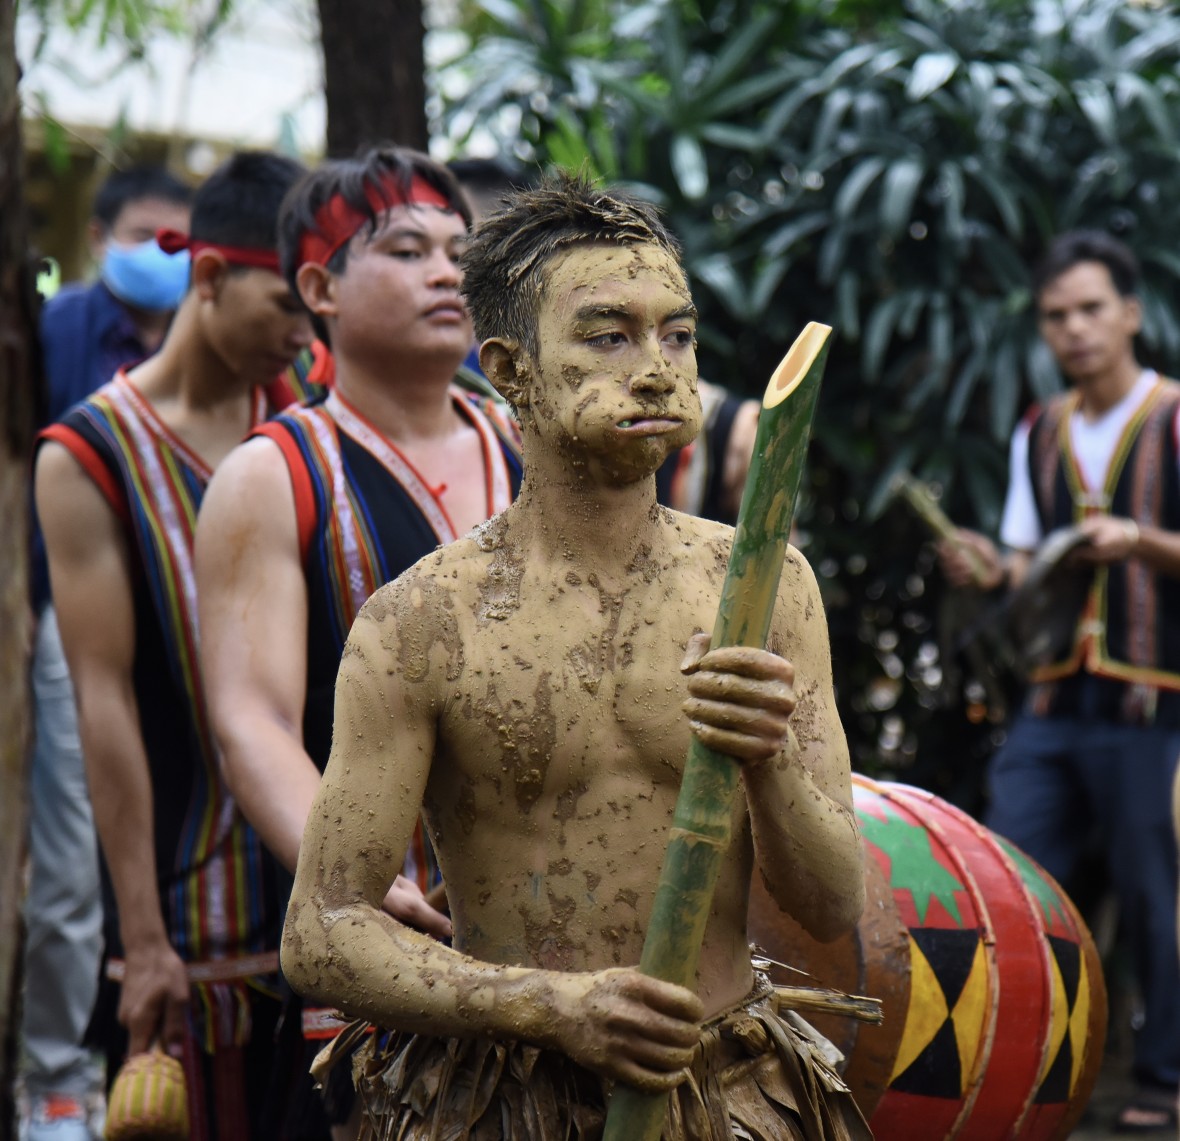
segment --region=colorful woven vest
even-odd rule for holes
[[[335,675],[352,622],[369,595],[440,545],[458,537],[441,501],[401,452],[335,391],[323,403],[289,411],[256,430],[280,445],[292,480],[301,552],[308,584],[308,691],[304,721],[304,746],[321,771],[328,759]],[[476,429],[482,442],[488,517],[511,504],[520,483],[519,435],[501,403],[453,387],[454,408]],[[402,870],[427,891],[441,880],[431,849],[419,826]]]
[[[206,1049],[244,1042],[250,1033],[246,986],[265,986],[258,964],[272,962],[277,946],[279,917],[271,867],[257,835],[236,808],[222,777],[197,658],[197,612],[193,557],[195,518],[211,473],[206,464],[167,428],[134,386],[121,374],[43,434],[69,448],[126,525],[134,556],[137,632],[136,688],[152,781],[161,900],[171,944],[187,964],[244,964],[239,978],[232,969],[214,970],[216,981],[194,981],[195,1017]],[[265,396],[255,393],[254,422],[268,414]],[[169,710],[163,714],[154,695],[166,694]]]
[[[1176,416],[1180,405],[1180,384],[1160,379],[1129,420],[1114,452],[1103,488],[1088,488],[1072,449],[1069,426],[1081,398],[1074,391],[1053,399],[1030,425],[1029,466],[1043,533],[1098,513],[1130,518],[1144,526],[1180,528],[1180,475],[1177,470]],[[1140,558],[1098,568],[1069,656],[1037,671],[1032,680],[1041,686],[1033,695],[1034,709],[1048,713],[1053,704],[1053,683],[1081,672],[1127,684],[1122,714],[1127,721],[1153,721],[1160,690],[1180,692],[1180,582],[1157,573]]]

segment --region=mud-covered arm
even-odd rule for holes
[[[773,763],[744,772],[759,866],[767,886],[781,906],[821,940],[835,939],[857,923],[864,907],[863,848],[853,807],[849,753],[846,738],[836,709],[827,621],[816,579],[807,561],[795,550],[789,549],[783,573],[771,640],[794,668],[795,709],[791,719],[795,748],[788,747]]]
[[[304,833],[282,947],[283,972],[300,993],[385,1027],[448,1036],[487,1034],[554,1047],[599,1072],[646,1088],[667,1089],[679,1081],[699,1032],[700,1002],[693,993],[627,969],[573,974],[480,962],[414,932],[380,910],[385,889],[399,868],[419,810],[435,753],[437,704],[432,665],[432,616],[411,572],[375,594],[355,621],[338,675],[332,754]],[[493,863],[494,851],[473,856]]]
[[[691,643],[684,667],[689,676],[689,698],[685,705],[696,735],[707,745],[736,759],[742,767],[757,861],[766,884],[779,905],[821,941],[834,939],[854,925],[863,910],[863,860],[859,832],[852,806],[850,766],[846,741],[835,709],[826,621],[814,576],[799,552],[790,550],[785,563],[771,635],[771,652],[748,647],[723,647],[703,653],[704,645]]]

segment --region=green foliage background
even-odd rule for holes
[[[838,331],[825,382],[801,524],[827,596],[838,691],[857,769],[895,773],[970,803],[978,794],[979,763],[999,739],[998,727],[970,720],[982,710],[979,686],[945,707],[936,692],[949,660],[934,631],[941,586],[923,531],[887,494],[891,473],[905,466],[942,488],[944,506],[959,523],[996,530],[1006,476],[1006,441],[1023,406],[1061,386],[1052,358],[1037,342],[1028,268],[1055,232],[1080,225],[1108,228],[1135,248],[1146,268],[1144,359],[1168,371],[1180,364],[1180,325],[1173,305],[1180,261],[1173,239],[1175,203],[1180,202],[1180,21],[1171,11],[1112,0],[900,0],[812,0],[791,4],[762,0],[479,0],[464,7],[470,42],[439,77],[441,99],[441,126],[457,142],[488,132],[526,164],[577,166],[635,187],[662,204],[683,244],[701,318],[701,374],[756,395],[785,348],[809,318],[830,322]]]

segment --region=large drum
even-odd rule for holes
[[[882,999],[886,1021],[879,1027],[833,1017],[813,1019],[848,1057],[845,1077],[879,1141],[1045,1139],[1066,1137],[1085,1108],[1101,1065],[1106,1025],[1106,995],[1094,942],[1071,902],[1050,876],[1015,848],[945,801],[916,788],[855,777],[855,805],[866,848],[866,909],[856,932],[826,946],[815,942],[779,910],[756,877],[751,896],[750,937],[770,958],[807,972],[822,985]],[[807,985],[796,971],[775,967],[776,982]]]

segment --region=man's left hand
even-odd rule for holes
[[[386,896],[382,909],[404,924],[440,939],[448,938],[453,933],[450,918],[432,906],[416,883],[399,874]]]
[[[732,646],[709,650],[710,635],[699,633],[690,638],[680,670],[688,675],[689,697],[682,706],[690,719],[693,733],[703,744],[742,763],[761,763],[779,756],[794,739],[788,722],[796,703],[793,666],[779,655],[752,647]]]
[[[1133,519],[1104,515],[1086,517],[1079,525],[1079,529],[1090,540],[1074,553],[1077,561],[1089,564],[1103,565],[1124,561],[1135,553],[1139,538],[1139,527]]]

